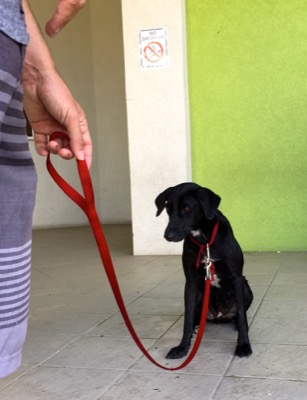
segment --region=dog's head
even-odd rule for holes
[[[213,219],[217,211],[221,198],[209,189],[200,186],[194,183],[184,183],[167,189],[158,196],[155,201],[157,208],[157,217],[166,208],[169,218],[169,222],[164,235],[165,239],[169,241],[179,242],[189,235],[192,230],[197,230],[202,222],[205,220],[209,221]]]

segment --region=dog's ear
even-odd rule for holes
[[[157,211],[156,216],[159,216],[164,209],[168,198],[168,196],[172,188],[173,187],[170,187],[163,192],[159,194],[155,200],[155,204],[157,208]]]
[[[197,193],[198,199],[202,207],[204,213],[207,219],[209,220],[213,219],[215,215],[221,200],[221,198],[209,189],[205,188],[201,188],[201,189],[197,191]]]

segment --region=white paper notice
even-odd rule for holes
[[[141,68],[149,69],[152,68],[169,68],[168,39],[168,32],[166,28],[160,28],[154,29],[140,30],[139,35],[140,61]]]

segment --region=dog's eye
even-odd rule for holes
[[[184,206],[182,209],[182,213],[185,214],[189,214],[190,212],[190,207],[188,206]]]

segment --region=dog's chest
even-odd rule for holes
[[[220,282],[221,280],[218,275],[214,273],[213,275],[213,279],[211,281],[211,286],[215,287],[219,289],[221,289]]]

